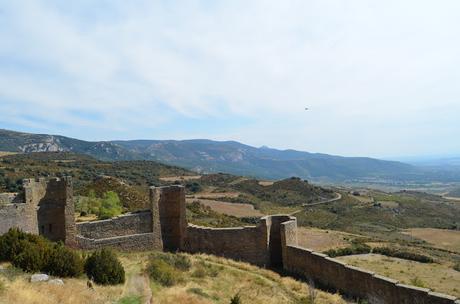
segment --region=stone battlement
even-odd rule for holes
[[[320,286],[338,291],[351,296],[366,300],[373,304],[460,304],[460,300],[454,297],[433,292],[427,289],[404,285],[396,281],[356,267],[351,266],[317,252],[298,246],[297,237],[297,218],[286,215],[274,215],[262,217],[258,225],[232,228],[207,228],[186,223],[185,190],[183,186],[150,187],[149,210],[122,215],[111,219],[91,222],[75,223],[72,182],[70,178],[61,179],[29,179],[24,181],[24,192],[19,194],[0,194],[0,234],[14,226],[28,232],[43,235],[51,240],[64,241],[67,245],[85,249],[108,247],[131,251],[150,250],[183,251],[193,253],[207,253],[246,262],[265,267],[276,267],[297,276],[314,281]]]

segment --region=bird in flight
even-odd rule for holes
[[[309,110],[309,108],[305,107],[305,110]]]

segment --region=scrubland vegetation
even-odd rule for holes
[[[46,283],[32,283],[28,281],[29,275],[9,264],[1,263],[0,278],[0,303],[19,304],[40,304],[47,303],[52,304],[115,303],[119,304],[126,303],[132,304],[143,303],[148,297],[152,297],[155,303],[164,304],[190,303],[199,304],[217,303],[221,304],[238,303],[262,303],[266,304],[293,303],[297,304],[313,303],[309,297],[314,289],[315,304],[345,304],[346,302],[338,295],[329,294],[315,289],[307,284],[287,277],[283,277],[269,270],[259,268],[248,264],[206,255],[196,255],[155,252],[145,252],[141,253],[120,253],[120,259],[121,263],[126,272],[126,279],[124,284],[112,285],[95,285],[93,290],[86,287],[87,277],[64,278],[65,286],[58,286]]]

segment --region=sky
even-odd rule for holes
[[[278,1],[273,0],[189,1],[126,1],[116,0],[44,1],[0,0],[0,128],[30,132],[58,134],[88,140],[134,139],[181,139],[204,138],[219,140],[236,140],[250,145],[352,156],[392,157],[460,154],[460,17],[460,1],[402,0],[373,1],[359,0]]]

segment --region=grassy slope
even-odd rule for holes
[[[379,274],[396,279],[405,284],[414,285],[429,288],[436,291],[460,297],[460,272],[456,271],[447,265],[436,263],[427,264],[394,258],[373,254],[368,254],[364,255],[359,255],[340,257],[338,259],[352,265],[374,271]]]
[[[205,255],[190,255],[193,267],[184,276],[184,281],[172,287],[162,287],[154,282],[143,288],[132,288],[133,283],[139,282],[139,278],[144,277],[143,273],[149,253],[124,253],[121,258],[127,272],[127,281],[124,286],[106,287],[96,286],[94,291],[86,289],[86,278],[65,280],[65,286],[56,286],[45,283],[31,283],[27,282],[28,275],[17,273],[13,275],[6,275],[4,271],[0,272],[0,279],[6,286],[0,296],[0,303],[19,304],[41,304],[46,303],[53,304],[114,303],[141,303],[142,298],[146,297],[145,290],[153,290],[154,302],[160,304],[192,303],[199,304],[215,303],[228,304],[232,296],[239,292],[244,303],[262,303],[266,304],[295,303],[301,298],[308,294],[308,285],[290,278],[280,276],[274,272],[243,263]],[[339,296],[318,291],[316,304],[345,304],[344,300]],[[216,276],[195,277],[191,275],[201,263],[215,266],[218,271]]]

